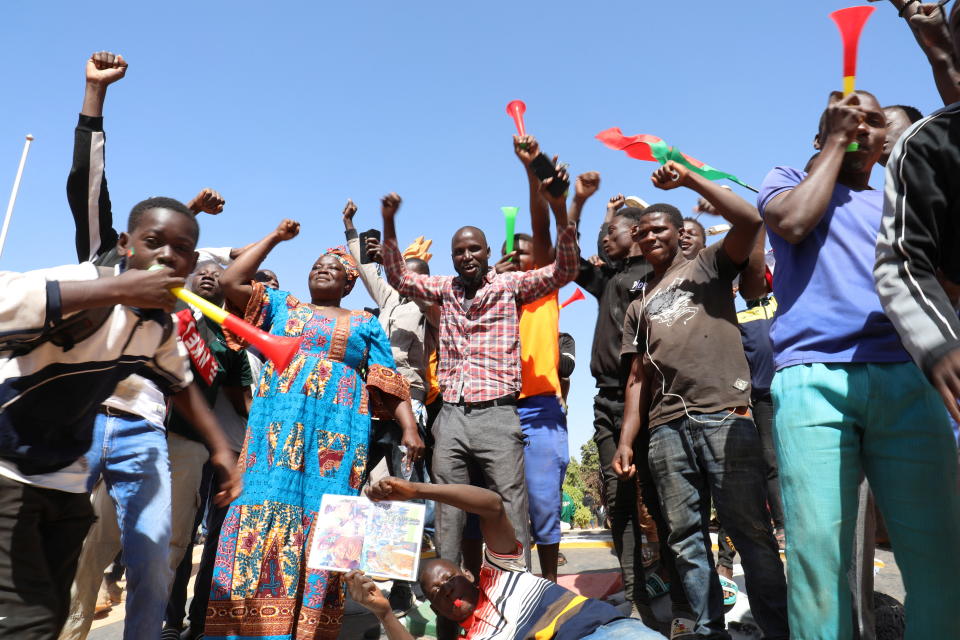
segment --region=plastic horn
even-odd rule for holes
[[[515,228],[516,217],[519,209],[518,207],[510,206],[503,206],[501,209],[505,218],[506,231],[505,250],[506,254],[512,252],[514,248]]]
[[[2,227],[0,231],[0,256],[2,254],[7,234],[19,188],[25,164],[31,143],[34,139],[33,135],[27,134],[21,157],[11,193]]]
[[[285,370],[299,349],[303,337],[285,337],[273,335],[263,331],[192,292],[180,287],[174,287],[170,291],[182,301],[197,308],[206,316],[218,324],[249,342],[255,346],[274,363],[275,370],[279,373]],[[164,267],[158,265],[154,265],[151,270]]]
[[[519,136],[521,137],[526,136],[523,116],[526,110],[526,106],[524,102],[520,100],[512,100],[506,107],[507,114],[511,116],[514,120]]]
[[[851,7],[835,11],[829,14],[830,18],[835,22],[840,31],[843,48],[843,95],[847,96],[855,91],[855,82],[859,40],[866,21],[875,9],[875,7],[863,5]],[[860,147],[856,141],[848,146],[847,151],[855,151]]]
[[[586,298],[583,292],[580,288],[576,288],[575,292],[571,295],[569,299],[562,303],[559,308],[562,309],[576,301]]]

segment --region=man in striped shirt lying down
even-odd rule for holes
[[[458,623],[465,629],[467,640],[620,640],[662,640],[662,636],[644,625],[640,620],[624,617],[610,604],[581,596],[528,572],[523,563],[523,551],[499,496],[491,491],[467,485],[435,485],[409,482],[395,478],[385,478],[371,487],[366,495],[375,501],[423,499],[437,501],[477,515],[486,546],[478,585],[474,583],[473,575],[447,560],[439,559],[422,563],[419,579],[421,587],[435,612]],[[351,597],[374,613],[381,622],[390,640],[412,640],[412,636],[395,617],[387,600],[374,582],[359,571],[352,571],[345,576]]]

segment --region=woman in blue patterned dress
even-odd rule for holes
[[[276,335],[305,337],[301,348],[285,371],[275,371],[271,362],[264,367],[249,416],[247,436],[239,462],[244,473],[242,494],[229,508],[220,536],[205,627],[206,638],[331,639],[338,637],[343,609],[342,574],[306,568],[315,517],[323,494],[357,495],[364,479],[371,414],[399,421],[411,459],[423,454],[405,380],[395,370],[389,342],[377,319],[367,312],[340,308],[341,298],[348,293],[359,271],[347,252],[334,248],[316,260],[309,274],[310,303],[301,302],[290,294],[250,281],[271,248],[298,235],[299,223],[285,219],[276,230],[242,254],[221,278],[228,301],[245,311],[246,320]]]

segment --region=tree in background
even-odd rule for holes
[[[589,495],[592,500],[586,500],[594,505],[601,505],[601,480],[598,451],[595,443],[591,439],[581,447],[581,456],[579,462],[576,457],[571,456],[567,469],[562,489],[574,500],[575,509],[573,520],[573,528],[587,528],[597,520],[594,510],[584,505],[584,496]]]

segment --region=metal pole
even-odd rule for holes
[[[22,176],[23,171],[31,143],[34,139],[33,135],[27,134],[22,154],[4,219],[2,229],[0,232],[0,257],[2,254],[13,210]]]

